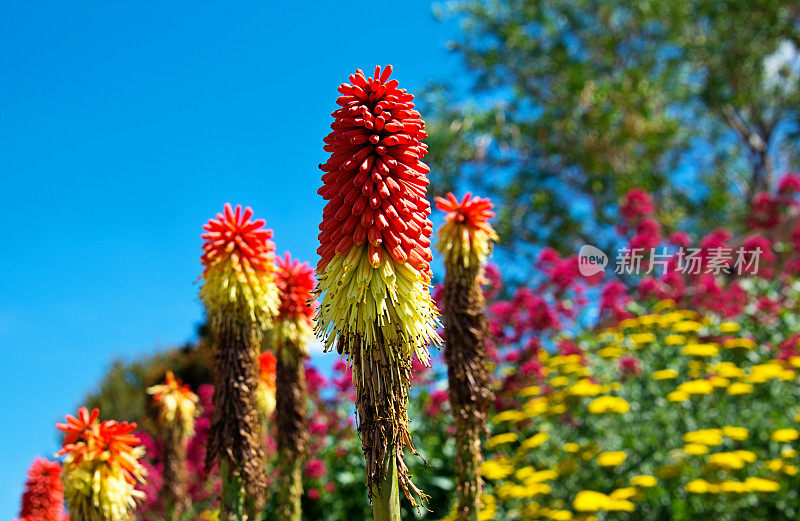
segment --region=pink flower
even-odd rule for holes
[[[313,488],[309,490],[308,490],[307,494],[308,498],[314,501],[320,500],[321,494],[318,488]]]
[[[793,173],[786,173],[779,181],[777,186],[778,194],[786,196],[793,196],[799,192],[800,192],[800,175]]]
[[[313,458],[308,461],[305,468],[305,475],[310,479],[318,479],[322,477],[327,474],[327,469],[323,461],[317,458]]]
[[[623,378],[631,376],[639,375],[641,372],[641,365],[639,360],[637,357],[630,355],[625,355],[619,358],[619,367],[622,374]]]
[[[655,206],[649,193],[640,188],[633,188],[624,196],[623,201],[620,205],[619,210],[624,219],[630,223],[638,222],[641,218],[652,215],[655,209]]]

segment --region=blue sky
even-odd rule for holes
[[[58,446],[53,424],[75,409],[115,357],[130,358],[191,339],[202,314],[197,299],[201,225],[228,201],[248,204],[274,228],[279,252],[287,250],[313,262],[322,201],[317,195],[323,138],[327,134],[338,86],[356,68],[392,63],[400,84],[414,91],[431,78],[447,79],[459,64],[443,47],[454,26],[434,21],[429,0],[374,2],[356,8],[349,2],[235,2],[225,5],[209,2],[30,2],[0,2],[0,205],[4,242],[0,255],[0,342],[5,358],[2,366],[0,519],[12,519],[17,513],[25,470],[36,455],[51,455]]]

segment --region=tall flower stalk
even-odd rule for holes
[[[158,411],[158,424],[163,447],[163,485],[161,493],[168,510],[168,518],[173,521],[177,521],[190,506],[191,501],[187,489],[188,478],[187,473],[187,443],[194,433],[195,418],[199,415],[199,400],[196,394],[192,392],[188,385],[185,385],[169,370],[163,383],[148,388],[147,392],[153,396],[153,402]]]
[[[323,148],[332,155],[320,168],[325,172],[319,193],[327,201],[321,222],[317,293],[322,296],[315,329],[328,351],[334,347],[352,364],[358,426],[366,462],[366,474],[375,520],[399,519],[399,487],[416,507],[415,497],[425,500],[424,494],[411,481],[403,455],[404,447],[415,453],[409,429],[407,406],[413,355],[429,366],[428,344],[440,342],[436,331],[437,315],[430,296],[430,205],[425,198],[429,168],[420,160],[427,153],[425,125],[413,103],[413,96],[389,78],[393,69],[389,66],[382,70],[376,66],[374,77],[367,77],[360,69],[339,87],[338,108]]]
[[[65,456],[62,474],[64,494],[69,511],[69,521],[128,521],[132,519],[137,499],[143,498],[144,494],[136,489],[136,481],[143,482],[144,469],[138,460],[145,453],[139,443],[139,438],[133,434],[137,424],[110,420],[98,422],[99,412],[96,408],[91,413],[83,406],[76,416],[67,415],[65,423],[57,424],[57,428],[64,433],[63,446],[56,456]]]
[[[482,273],[493,243],[499,239],[488,221],[493,215],[491,200],[467,195],[460,201],[450,192],[446,199],[436,197],[436,207],[446,213],[445,221],[438,233],[437,249],[444,255],[446,271],[443,295],[445,348],[444,356],[448,370],[449,394],[455,421],[456,431],[455,473],[457,498],[456,519],[477,521],[481,503],[480,497],[482,485],[480,466],[483,460],[481,448],[481,436],[486,430],[487,412],[492,396],[489,386],[488,356],[486,346],[487,323],[484,298],[481,286]]]
[[[315,311],[312,295],[315,283],[313,270],[308,264],[293,260],[287,252],[285,257],[278,260],[276,283],[280,291],[280,308],[272,335],[277,355],[276,384],[276,433],[278,456],[278,485],[279,493],[278,518],[282,521],[300,521],[302,516],[301,499],[303,493],[302,472],[307,450],[307,395],[304,362],[308,355],[307,344],[313,336],[312,317]]]
[[[249,207],[244,209],[226,204],[223,212],[204,225],[202,262],[204,269],[200,296],[205,307],[215,348],[214,393],[213,398],[214,410],[209,435],[206,465],[209,469],[218,459],[223,482],[220,507],[221,521],[235,520],[242,521],[255,519],[266,492],[265,459],[257,402],[260,344],[263,332],[270,328],[279,305],[278,290],[275,284],[275,248],[271,240],[273,231],[263,228],[265,220],[251,220],[253,213]]]

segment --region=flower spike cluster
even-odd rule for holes
[[[437,208],[445,213],[445,222],[439,230],[438,235],[437,249],[445,256],[445,263],[450,267],[455,267],[459,265],[466,269],[473,268],[478,268],[484,265],[491,250],[491,243],[498,241],[498,236],[488,221],[494,217],[493,205],[488,198],[475,197],[468,192],[460,202],[453,193],[448,193],[446,198],[436,197],[435,201]]]
[[[457,503],[456,508],[457,520],[474,519],[481,506],[482,479],[480,469],[483,459],[480,440],[486,429],[487,415],[492,398],[486,341],[488,327],[485,311],[485,302],[481,285],[482,271],[497,235],[488,222],[494,215],[491,202],[468,193],[460,201],[451,193],[447,193],[447,199],[436,197],[437,208],[445,212],[445,221],[439,230],[437,248],[444,254],[446,270],[442,299],[445,327],[445,349],[444,358],[448,368],[448,387],[455,423],[456,451],[454,461]]]
[[[277,259],[276,284],[280,292],[280,305],[273,334],[276,343],[280,348],[284,344],[290,344],[303,349],[301,354],[306,355],[306,344],[313,335],[312,326],[312,319],[317,307],[312,294],[315,287],[314,271],[307,262],[301,262],[296,259],[292,259],[290,253],[286,252],[284,257]]]
[[[398,80],[390,79],[392,68],[388,66],[369,77],[359,69],[339,86],[338,106],[323,149],[332,155],[320,168],[325,172],[318,193],[327,201],[320,226],[317,294],[324,296],[316,317],[316,335],[325,341],[326,350],[335,347],[352,362],[359,424],[367,466],[367,480],[373,497],[372,483],[382,483],[387,455],[395,455],[400,484],[409,498],[422,493],[410,482],[402,455],[404,446],[413,449],[408,428],[407,404],[412,356],[416,356],[425,365],[429,364],[428,343],[440,343],[436,330],[438,317],[430,296],[431,230],[430,205],[425,198],[429,169],[421,160],[427,152],[425,125],[413,103],[413,95],[398,87]]]
[[[148,388],[147,392],[152,395],[159,414],[158,418],[159,424],[166,426],[178,424],[183,437],[191,437],[194,432],[194,420],[200,413],[198,406],[199,398],[191,389],[180,380],[176,379],[172,371],[168,371],[163,383]]]
[[[272,318],[278,310],[278,291],[274,281],[275,261],[275,246],[271,239],[273,235],[272,230],[263,228],[266,222],[262,219],[251,220],[253,213],[252,208],[239,205],[234,209],[226,202],[223,213],[218,213],[215,219],[210,219],[204,226],[205,233],[201,236],[204,241],[201,261],[204,267],[203,276],[204,281],[200,293],[211,320],[219,320],[225,315],[232,315],[258,324],[263,328],[270,327]]]
[[[98,422],[99,412],[96,408],[91,413],[83,406],[76,416],[68,415],[65,423],[58,423],[56,428],[65,433],[62,448],[56,456],[65,456],[63,473],[64,493],[69,508],[71,521],[126,521],[131,518],[137,500],[144,495],[135,489],[137,481],[143,482],[144,468],[138,460],[143,454],[143,450],[139,445],[139,438],[133,434],[137,424],[110,420]]]
[[[412,95],[399,88],[397,80],[389,80],[393,68],[387,66],[383,71],[377,66],[374,76],[368,78],[360,69],[350,76],[350,83],[340,84],[337,104],[341,107],[331,114],[335,119],[323,148],[332,155],[320,168],[326,173],[322,177],[323,185],[318,192],[327,202],[320,227],[317,274],[320,278],[319,292],[326,295],[317,316],[317,332],[326,339],[326,347],[330,347],[338,336],[371,344],[381,338],[400,349],[409,344],[422,362],[428,361],[425,345],[438,340],[435,330],[435,312],[427,287],[430,281],[431,241],[430,203],[425,199],[429,168],[421,161],[428,148],[421,140],[427,137],[423,120],[414,107]]]

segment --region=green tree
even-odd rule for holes
[[[425,113],[430,119],[430,161],[435,192],[472,189],[493,197],[499,204],[498,229],[505,249],[515,254],[534,252],[533,246],[549,245],[570,251],[580,242],[607,245],[613,238],[611,225],[618,223],[616,200],[635,185],[653,192],[666,225],[706,229],[717,226],[742,227],[748,200],[774,182],[776,171],[792,166],[787,159],[798,145],[798,17],[800,6],[795,0],[692,0],[687,2],[580,0],[457,0],[438,10],[440,15],[458,18],[461,29],[451,48],[463,58],[469,84],[434,85],[426,95]]]

